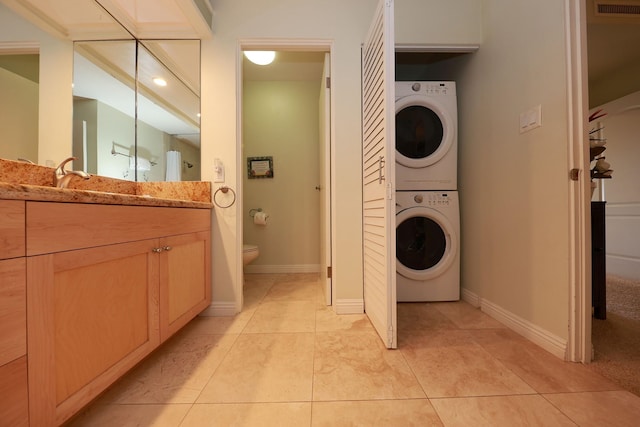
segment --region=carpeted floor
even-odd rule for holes
[[[607,320],[592,319],[592,341],[595,352],[594,360],[590,367],[635,394],[640,396],[640,281],[635,281],[612,275],[607,277]]]

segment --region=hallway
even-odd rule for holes
[[[223,426],[505,426],[524,425],[635,426],[640,418],[640,399],[598,375],[583,365],[563,362],[524,339],[465,302],[416,304],[403,303],[398,306],[399,350],[386,350],[365,315],[336,315],[324,305],[321,285],[314,274],[249,274],[245,276],[245,311],[234,317],[198,317],[122,379],[71,422],[71,426],[150,426],[183,427]]]

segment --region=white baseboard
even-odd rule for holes
[[[462,299],[475,307],[479,307],[484,312],[488,315],[529,340],[563,360],[565,361],[567,341],[514,314],[487,300],[481,298],[474,293],[462,288]]]
[[[363,299],[339,299],[333,303],[335,313],[340,315],[341,314],[360,314],[364,313],[364,303]]]
[[[250,274],[273,274],[296,273],[320,273],[320,264],[308,264],[286,265],[256,265],[250,264],[243,267],[244,272]]]
[[[616,203],[608,202],[606,206],[606,273],[612,274],[631,279],[640,279],[640,249],[637,243],[640,239],[640,203]]]
[[[635,258],[610,254],[606,254],[606,273],[615,275],[632,280],[640,280],[640,258]]]
[[[200,316],[219,317],[235,316],[237,313],[236,306],[235,302],[213,302],[206,309],[199,314]]]
[[[474,293],[463,288],[462,290],[461,288],[461,296],[462,300],[468,303],[477,308],[481,308],[480,307],[481,302],[479,296]]]

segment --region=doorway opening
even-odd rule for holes
[[[243,279],[236,299],[242,304],[245,274],[280,274],[299,273],[320,275],[327,305],[331,305],[332,286],[330,277],[332,232],[331,209],[331,154],[331,150],[330,44],[325,43],[293,46],[258,43],[242,43],[240,48],[242,57],[241,64],[239,115],[239,160],[238,169],[242,175],[241,222],[243,245],[243,257],[251,262],[243,265]],[[275,50],[275,59],[268,65],[258,65],[251,62],[243,52]],[[257,257],[246,257],[245,252],[257,252]]]

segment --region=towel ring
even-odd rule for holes
[[[236,194],[234,190],[232,188],[225,186],[221,186],[216,190],[214,194],[213,199],[215,205],[221,208],[228,208],[232,206],[235,202],[236,198]],[[216,197],[219,192],[226,194],[230,190],[233,196],[233,197],[230,203],[226,205],[221,205],[217,202]]]

